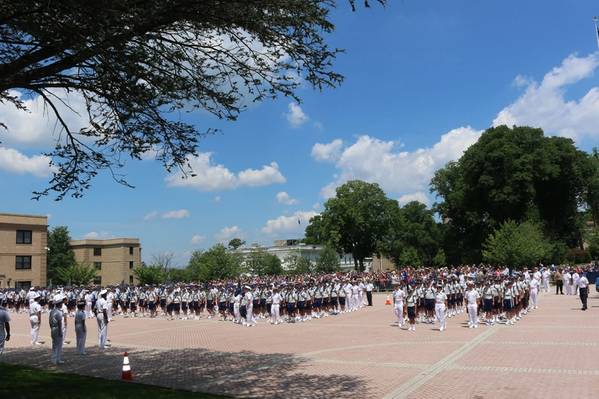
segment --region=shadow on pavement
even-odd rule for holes
[[[308,360],[291,354],[260,354],[247,351],[234,353],[210,351],[204,349],[162,350],[130,349],[128,353],[135,381],[152,385],[210,393],[246,397],[277,398],[318,398],[361,397],[368,396],[366,382],[362,378],[336,374],[316,374],[307,372]],[[46,348],[9,349],[0,359],[3,362],[26,365],[37,368],[111,379],[120,379],[125,348],[112,348],[101,352],[96,348],[89,348],[86,356],[77,355],[73,348],[66,348],[63,357],[65,363],[59,366],[52,365],[50,361],[50,351]]]

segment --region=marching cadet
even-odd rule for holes
[[[29,312],[31,328],[31,345],[41,345],[38,341],[40,325],[41,325],[41,318],[42,308],[39,302],[40,300],[40,293],[34,293],[31,298],[31,302],[29,308]]]
[[[513,306],[514,306],[513,299],[514,290],[513,289],[513,282],[509,280],[503,290],[503,308],[505,312],[506,318],[506,325],[513,325],[514,321],[513,319],[514,315]]]
[[[253,314],[253,301],[254,299],[251,287],[249,286],[245,286],[245,295],[247,303],[246,308],[246,325],[249,327],[254,326],[257,324]]]
[[[572,295],[572,276],[569,270],[567,269],[566,269],[563,275],[563,286],[565,287],[566,291],[566,295]]]
[[[100,291],[100,298],[96,303],[96,315],[98,326],[99,349],[104,350],[106,346],[109,319],[108,314],[109,308],[110,306],[107,300],[107,295],[108,293],[106,289]]]
[[[86,315],[84,310],[86,305],[85,302],[79,302],[77,305],[77,311],[75,315],[75,321],[76,343],[77,353],[80,355],[86,355],[85,349],[86,335]]]
[[[435,315],[437,320],[440,324],[439,332],[443,332],[446,328],[446,318],[447,300],[447,296],[443,290],[443,286],[440,282],[437,287],[437,292],[435,296]]]
[[[280,308],[280,306],[282,299],[281,295],[277,287],[273,288],[271,311],[271,324],[277,325],[281,323]]]
[[[63,335],[63,328],[64,316],[61,310],[61,305],[65,299],[62,294],[57,294],[54,299],[54,306],[49,315],[49,323],[51,332],[52,344],[52,352],[51,360],[54,365],[65,363],[61,360],[64,336]]]
[[[426,313],[426,320],[425,322],[429,323],[433,323],[435,315],[435,304],[436,292],[434,287],[434,283],[431,279],[428,288],[426,288],[424,296]]]
[[[587,310],[587,305],[588,291],[589,281],[586,275],[586,271],[585,273],[584,271],[578,282],[579,292],[580,297],[582,304],[582,309],[581,307],[582,312]]]
[[[550,273],[548,269],[547,268],[543,268],[541,272],[541,279],[542,283],[541,285],[541,289],[543,292],[548,293],[549,291],[549,283]]]
[[[10,341],[10,316],[8,312],[5,307],[0,304],[0,355],[2,355],[5,347],[5,342]]]
[[[399,328],[403,328],[404,320],[404,303],[405,293],[402,287],[397,283],[396,289],[393,293],[394,313],[397,318],[397,323]]]
[[[478,304],[480,296],[478,292],[475,288],[473,282],[467,282],[469,290],[466,293],[467,309],[469,320],[468,324],[469,328],[478,328],[478,316],[477,318],[478,310]]]
[[[493,288],[490,284],[490,282],[487,278],[484,283],[484,286],[482,290],[482,298],[485,324],[490,325],[495,325],[495,318],[493,312],[494,309],[493,304],[494,296],[493,292]]]
[[[529,293],[530,297],[531,305],[528,309],[538,309],[537,302],[538,291],[540,284],[539,280],[534,276],[529,283]]]
[[[408,318],[410,326],[407,330],[415,332],[415,324],[417,311],[416,308],[417,308],[418,294],[416,289],[410,287],[408,291],[408,295],[406,301],[406,306]]]
[[[68,344],[70,342],[66,341],[67,329],[68,305],[67,307],[68,299],[65,295],[63,295],[63,299],[61,307],[61,311],[63,315],[64,320],[62,326],[62,331],[64,342],[64,344]]]

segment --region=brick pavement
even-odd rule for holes
[[[538,310],[531,312],[515,326],[481,327],[475,330],[466,328],[464,315],[449,319],[447,331],[441,333],[428,325],[418,325],[415,333],[393,327],[392,307],[383,305],[385,296],[375,295],[375,306],[353,313],[291,325],[270,326],[263,322],[254,328],[246,328],[227,322],[212,320],[117,319],[108,326],[113,347],[103,352],[98,351],[95,320],[88,320],[88,355],[83,357],[74,354],[74,335],[71,318],[66,337],[73,342],[65,347],[65,364],[58,367],[62,371],[115,379],[120,377],[123,352],[128,350],[135,381],[169,387],[246,397],[283,398],[507,398],[529,398],[596,397],[599,388],[599,298],[592,285],[589,311],[580,312],[578,298],[541,294]],[[46,342],[42,347],[30,348],[26,315],[13,315],[13,335],[2,361],[50,369],[49,330],[45,316],[40,334]]]

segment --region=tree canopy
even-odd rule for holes
[[[233,252],[229,252],[222,244],[218,244],[205,251],[195,251],[192,255],[188,267],[191,279],[195,281],[207,281],[238,277],[241,271],[241,266],[242,260],[240,255]]]
[[[260,248],[252,251],[245,261],[247,270],[252,274],[261,276],[268,275],[279,275],[283,273],[283,270],[280,259],[276,255],[268,253]]]
[[[482,245],[486,237],[503,223],[509,220],[519,223],[529,220],[539,223],[545,235],[552,240],[563,242],[571,247],[582,245],[582,226],[579,217],[579,208],[590,197],[588,184],[594,173],[587,154],[577,149],[571,139],[556,137],[545,137],[542,130],[528,127],[513,127],[499,126],[487,130],[474,145],[468,148],[460,159],[437,171],[431,183],[431,188],[440,199],[435,208],[447,223],[446,249],[449,259],[454,262],[480,261]]]
[[[99,171],[108,169],[118,182],[129,184],[116,170],[124,166],[126,158],[138,159],[151,150],[168,171],[178,168],[192,174],[187,158],[196,154],[200,136],[213,132],[209,127],[197,127],[178,117],[178,112],[201,109],[221,119],[234,120],[251,103],[283,95],[299,100],[295,90],[304,82],[318,89],[338,86],[344,78],[332,69],[334,59],[341,50],[327,46],[326,38],[334,29],[329,12],[338,5],[336,0],[304,1],[259,0],[255,1],[138,0],[58,1],[23,0],[0,2],[0,102],[10,103],[25,112],[24,98],[37,95],[42,99],[50,114],[54,114],[62,131],[51,155],[55,170],[48,187],[36,193],[37,197],[53,192],[59,200],[66,195],[81,196]],[[87,126],[79,130],[70,122],[69,113],[75,110],[68,105],[74,98],[82,102]],[[11,131],[11,121],[0,121],[1,125]],[[355,9],[355,0],[348,2]]]
[[[73,286],[77,286],[86,285],[92,282],[96,276],[96,269],[91,265],[83,263],[75,263],[69,266],[63,266],[59,267],[55,270],[56,280],[61,284]]]
[[[352,253],[355,261],[355,269],[364,270],[364,259],[376,252],[380,241],[387,233],[393,210],[397,207],[397,201],[388,199],[382,189],[375,183],[354,180],[339,186],[336,190],[336,196],[325,202],[323,213],[311,219],[306,231],[307,243],[328,244],[339,253]]]
[[[53,284],[65,284],[69,282],[63,278],[66,275],[63,273],[57,273],[58,268],[69,268],[76,264],[74,253],[70,245],[71,238],[67,226],[57,226],[48,231],[47,271],[48,280]]]

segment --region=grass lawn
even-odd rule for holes
[[[0,398],[8,398],[12,399],[23,398],[82,398],[97,399],[120,398],[142,398],[146,399],[163,398],[177,399],[181,398],[210,399],[225,398],[220,396],[161,388],[148,385],[96,378],[58,372],[47,371],[4,363],[0,363]]]

